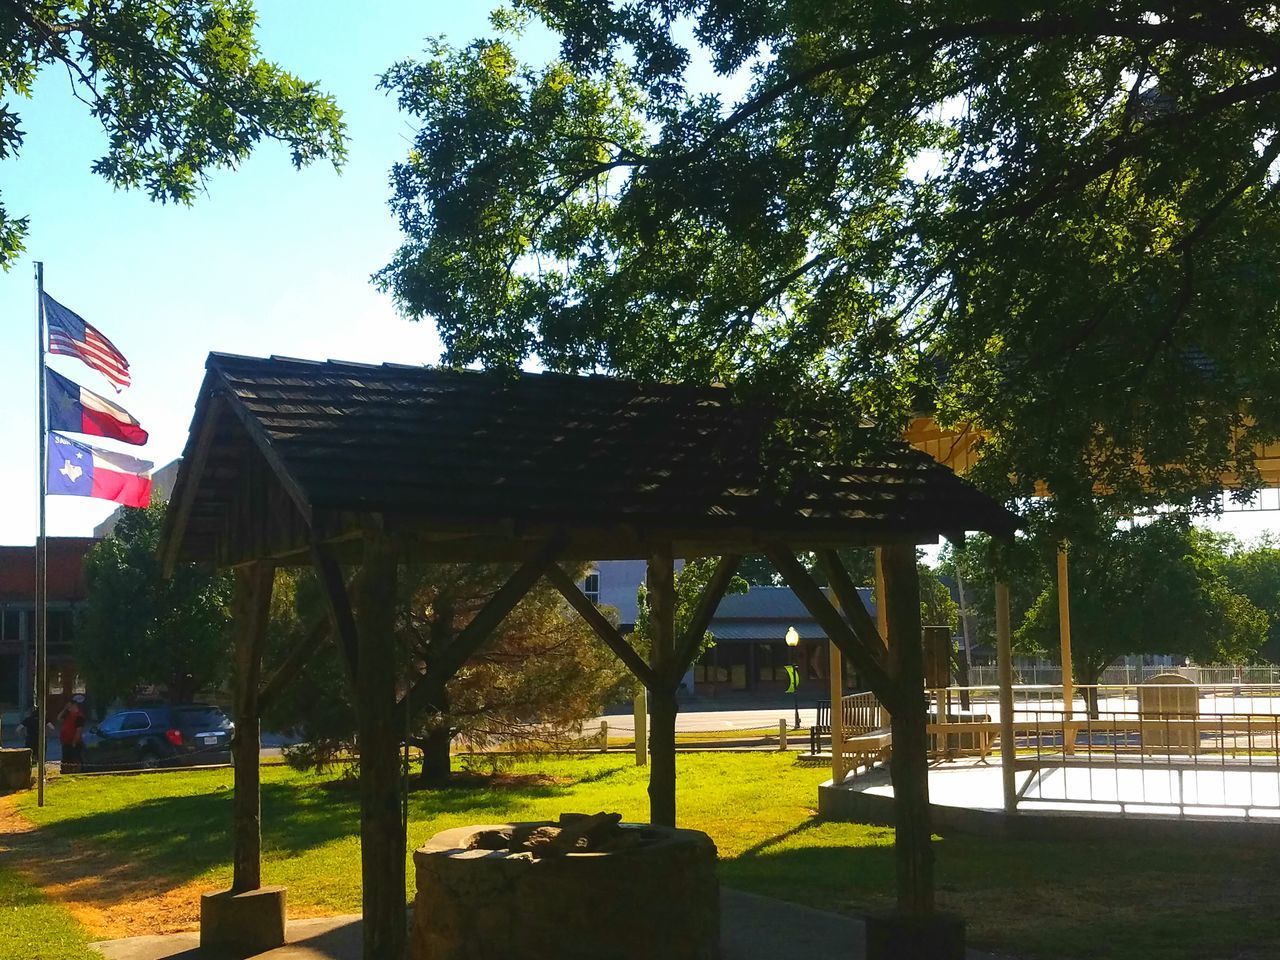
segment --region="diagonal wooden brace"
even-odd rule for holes
[[[546,540],[534,555],[517,569],[445,649],[439,652],[422,675],[417,678],[398,706],[398,722],[403,724],[406,709],[412,717],[425,705],[424,698],[427,692],[448,682],[491,635],[501,622],[529,592],[549,568],[555,568],[556,558],[564,548],[564,537],[555,536]]]
[[[682,637],[678,640],[672,666],[675,676],[664,678],[677,685],[697,656],[703,637],[741,561],[741,555],[724,555],[720,559],[698,602]]]
[[[861,637],[831,603],[791,549],[782,545],[769,545],[764,552],[783,578],[840,651],[852,661],[857,669],[869,683],[877,698],[892,711],[897,709],[900,699],[900,690],[875,652],[875,644]]]
[[[576,583],[557,565],[552,564],[545,572],[545,577],[594,631],[601,640],[650,691],[656,689],[659,683],[657,675],[616,628],[582,592]]]

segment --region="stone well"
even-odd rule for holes
[[[598,836],[601,814],[586,818],[566,814],[559,823],[547,822],[462,827],[437,834],[414,854],[417,883],[410,958],[420,960],[717,960],[719,953],[719,894],[714,843],[702,832],[637,824],[619,824],[612,814],[603,842],[583,837],[581,823]]]

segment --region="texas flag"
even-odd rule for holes
[[[150,504],[151,480],[149,473],[154,464],[122,454],[107,451],[74,441],[55,433],[49,433],[47,491],[51,495],[63,495],[89,497],[114,501],[130,507],[146,507]]]
[[[47,367],[45,371],[48,390],[48,429],[85,434],[119,440],[140,446],[148,441],[148,434],[134,417],[123,408],[83,387]]]

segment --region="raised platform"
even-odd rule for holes
[[[930,768],[929,788],[935,826],[981,833],[1030,836],[1096,836],[1148,834],[1185,836],[1188,826],[1215,836],[1234,834],[1255,839],[1280,838],[1280,767],[1272,762],[1261,768],[1240,762],[1215,763],[1180,760],[1139,762],[1122,758],[1116,763],[1088,763],[1069,760],[1063,765],[1015,771],[1020,799],[1016,815],[1004,813],[1001,765],[996,761],[959,760],[935,764]],[[829,781],[819,786],[819,812],[830,818],[889,824],[893,823],[893,790],[886,767],[877,767],[836,784]]]

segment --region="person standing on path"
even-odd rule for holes
[[[86,719],[83,694],[74,694],[58,715],[59,735],[62,753],[61,772],[66,773],[76,772],[81,768],[84,730]]]
[[[22,722],[25,746],[31,751],[33,765],[38,757],[38,749],[41,733],[39,719],[38,707],[34,704]]]

